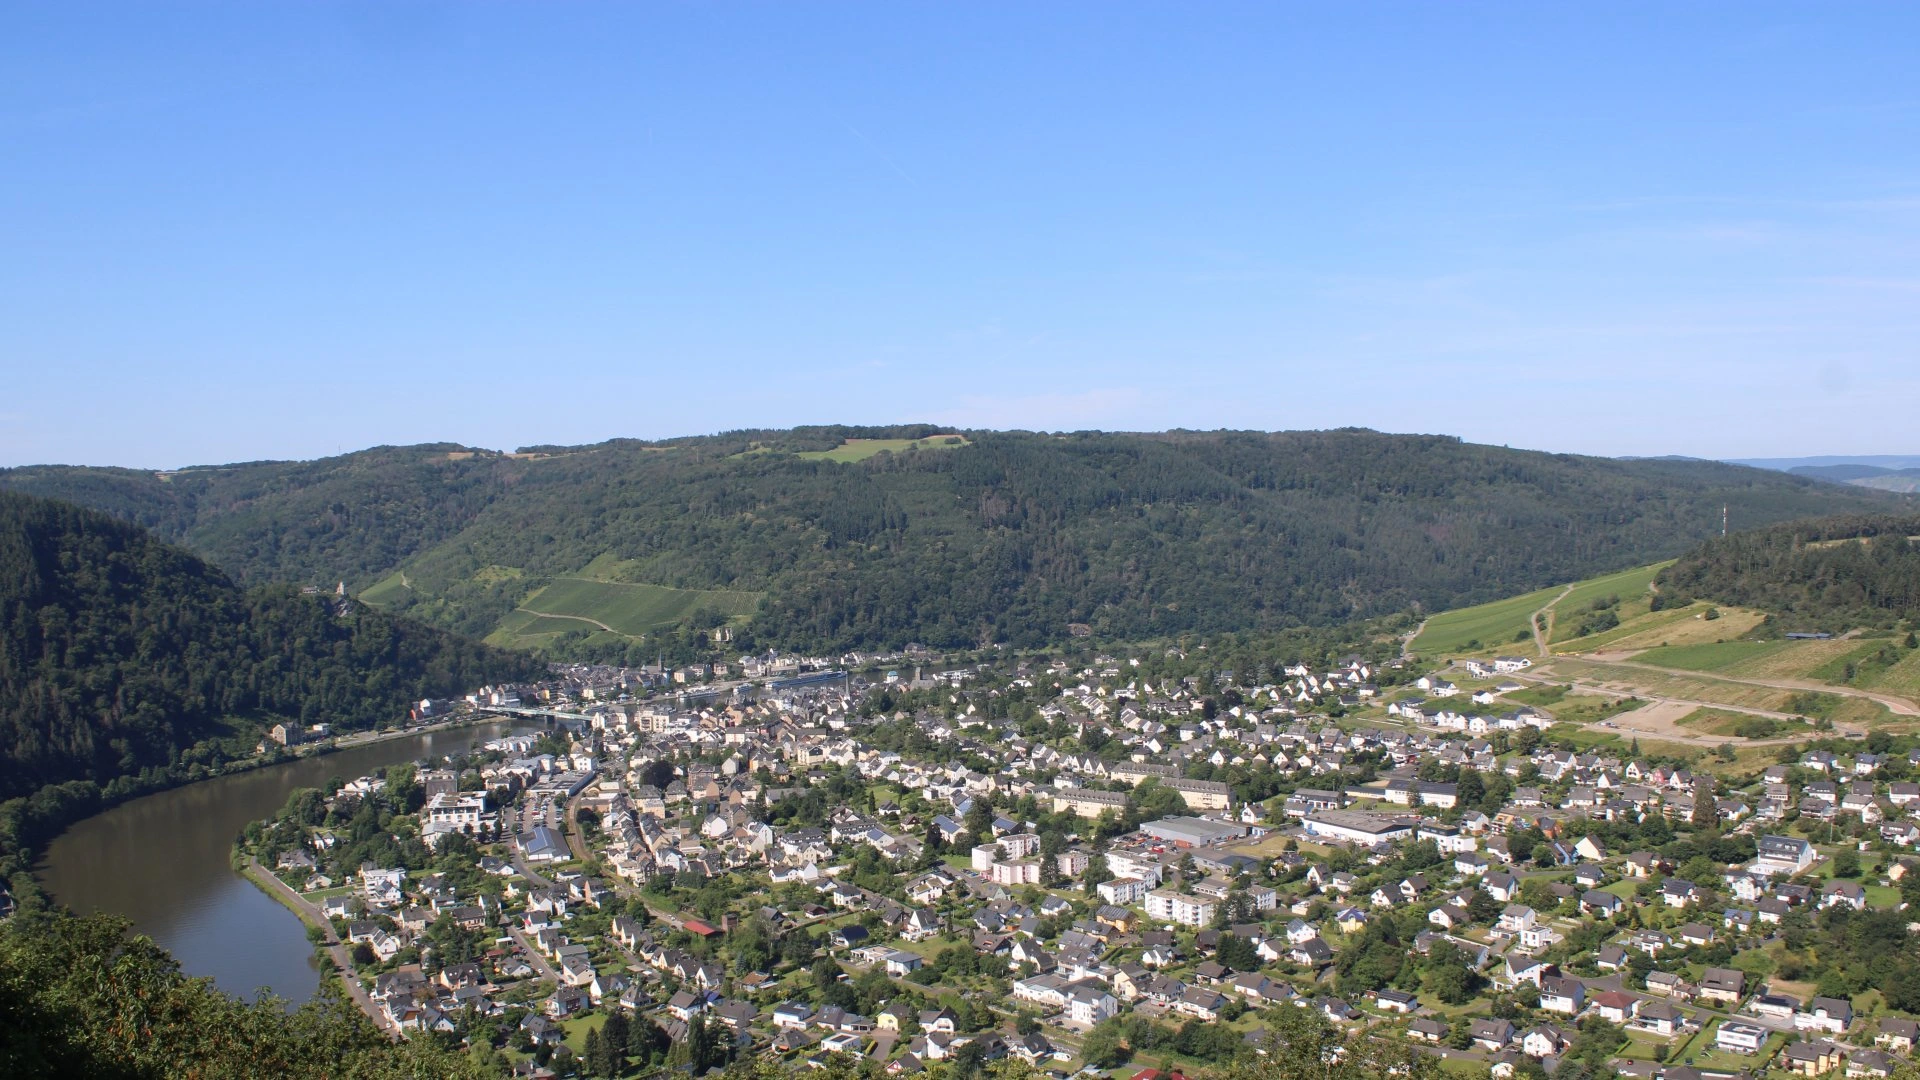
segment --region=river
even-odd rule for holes
[[[322,786],[330,776],[352,779],[396,764],[463,751],[510,730],[530,730],[526,724],[499,723],[464,727],[388,740],[226,776],[150,795],[121,805],[74,825],[50,845],[39,871],[40,880],[55,900],[81,913],[104,911],[122,914],[172,953],[189,975],[212,976],[220,989],[246,997],[263,988],[294,1003],[309,1001],[319,986],[319,968],[299,918],[231,869],[229,854],[234,840],[248,822],[275,815],[294,788]]]

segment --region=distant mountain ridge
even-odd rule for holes
[[[1801,466],[1788,470],[1793,474],[1828,482],[1902,493],[1920,492],[1920,468],[1897,469],[1854,463],[1822,466]]]
[[[0,471],[0,486],[67,499],[146,525],[200,553],[243,581],[346,582],[357,595],[437,625],[568,655],[652,661],[731,633],[730,647],[832,650],[905,645],[1045,644],[1078,629],[1127,638],[1321,624],[1418,606],[1433,611],[1666,558],[1719,531],[1723,506],[1736,529],[1818,514],[1883,512],[1906,504],[1897,496],[1709,461],[1600,459],[1467,444],[1455,438],[1365,431],[1097,433],[954,432],[926,424],[880,428],[826,427],[539,449],[513,455],[446,445],[383,447],[314,462],[271,462],[170,472],[52,466]]]
[[[1727,463],[1780,471],[1792,471],[1800,469],[1850,465],[1860,465],[1883,469],[1898,470],[1920,468],[1920,454],[1910,455],[1819,455],[1803,457],[1724,459]]]

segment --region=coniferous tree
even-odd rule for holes
[[[586,1034],[581,1062],[587,1074],[592,1077],[611,1077],[614,1073],[599,1029],[590,1028]]]

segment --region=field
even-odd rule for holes
[[[1569,724],[1591,724],[1638,707],[1641,703],[1629,697],[1619,697],[1574,690],[1566,684],[1546,683],[1504,695],[1504,700],[1517,704],[1530,705],[1543,709],[1553,716],[1557,722]]]
[[[1535,670],[1558,680],[1572,679],[1624,693],[1760,711],[1778,716],[1808,715],[1832,720],[1837,724],[1875,725],[1893,719],[1884,705],[1867,699],[1760,686],[1702,674],[1697,676],[1560,656]]]
[[[1911,696],[1920,696],[1920,650],[1909,650],[1899,661],[1889,668],[1872,670],[1855,681],[1856,686]]]
[[[803,452],[796,456],[804,459],[851,463],[861,461],[883,452],[903,452],[909,450],[936,450],[956,448],[969,445],[964,436],[957,435],[940,435],[918,440],[902,439],[849,439],[831,450]]]
[[[1684,761],[1696,759],[1703,753],[1700,747],[1681,743],[1661,741],[1656,737],[1644,735],[1629,731],[1615,731],[1597,727],[1573,727],[1557,725],[1547,735],[1547,743],[1572,749],[1578,752],[1601,751],[1615,753],[1626,752],[1637,742],[1641,753],[1662,756]]]
[[[1732,665],[1771,655],[1786,647],[1786,642],[1731,641],[1722,643],[1653,647],[1632,657],[1635,662],[1694,671],[1721,671]]]
[[[395,572],[358,593],[356,598],[365,603],[377,606],[396,600],[409,590],[404,573]]]
[[[589,640],[596,644],[611,640],[628,641],[627,637],[600,629],[596,624],[588,620],[560,617],[544,617],[521,611],[514,611],[505,616],[485,639],[487,643],[504,647],[537,649],[553,643],[560,636],[585,630],[591,631]]]
[[[753,613],[761,594],[743,591],[678,589],[655,585],[601,581],[584,578],[558,578],[523,601],[519,609],[503,619],[489,639],[497,643],[538,645],[560,634],[580,630],[599,631],[629,639],[681,623],[695,611],[708,610],[727,620]]]
[[[1600,648],[1644,647],[1663,643],[1663,638],[1681,634],[1683,640],[1711,640],[1742,635],[1758,623],[1760,615],[1727,617],[1709,622],[1695,618],[1710,606],[1706,604],[1652,613],[1652,579],[1669,564],[1661,562],[1574,583],[1432,616],[1410,649],[1429,656],[1460,652],[1532,651],[1529,617],[1539,609],[1551,609],[1553,621],[1548,644],[1556,651],[1589,651]],[[1611,598],[1619,600],[1614,609],[1622,624],[1604,632],[1580,638],[1578,631],[1595,602]],[[1624,646],[1621,641],[1658,629],[1659,636]]]
[[[1719,608],[1721,618],[1710,620],[1703,616],[1715,606],[1705,602],[1655,612],[1643,601],[1636,605],[1621,604],[1622,625],[1603,633],[1556,642],[1556,651],[1579,652],[1652,648],[1673,645],[1712,643],[1739,638],[1760,624],[1764,617],[1762,613],[1739,609]]]
[[[1752,738],[1770,738],[1807,732],[1805,726],[1797,721],[1783,721],[1736,712],[1709,708],[1699,708],[1678,720],[1678,724],[1700,735]]]
[[[1555,622],[1552,640],[1556,642],[1574,637],[1580,620],[1580,613],[1598,600],[1616,596],[1620,601],[1619,610],[1623,620],[1648,609],[1651,583],[1656,574],[1670,563],[1658,563],[1577,583],[1567,595],[1554,604]]]
[[[1533,654],[1529,624],[1530,616],[1561,593],[1563,587],[1551,587],[1520,596],[1433,615],[1410,645],[1411,651],[1428,656],[1440,656],[1460,652],[1491,651],[1510,651]]]
[[[1631,657],[1632,662],[1740,678],[1801,681],[1876,690],[1910,696],[1920,692],[1920,650],[1907,650],[1899,639],[1864,639],[1754,642],[1743,641],[1650,648]],[[1895,658],[1890,666],[1872,662],[1885,649]],[[1847,679],[1847,665],[1855,666],[1855,678]]]

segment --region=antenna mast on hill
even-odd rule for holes
[[[1722,538],[1725,538],[1728,533],[1728,506],[1723,504]]]

